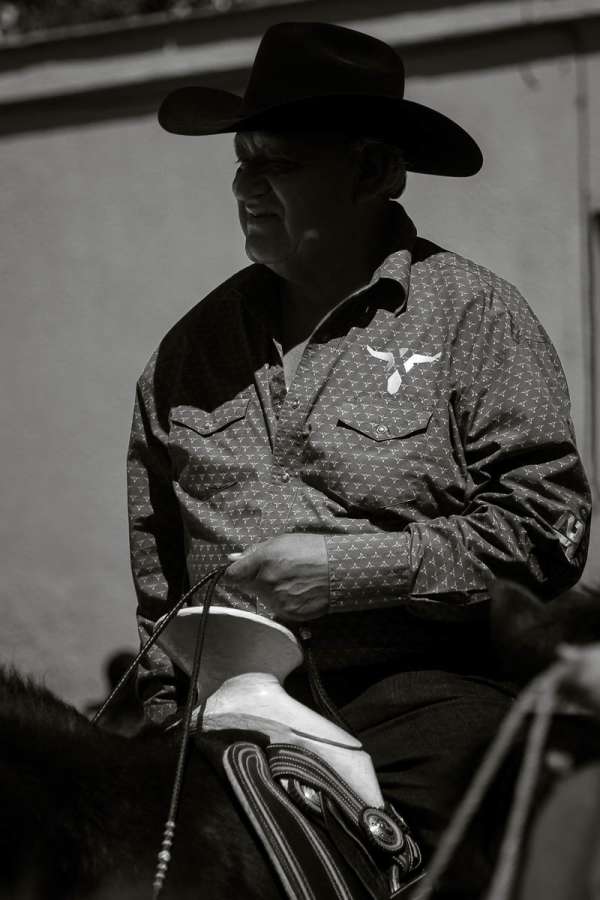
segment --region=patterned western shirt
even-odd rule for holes
[[[142,637],[189,585],[226,560],[227,554],[284,532],[317,532],[325,535],[329,565],[330,613],[318,622],[320,664],[325,668],[413,658],[414,666],[444,667],[444,647],[485,610],[490,575],[508,577],[545,594],[556,593],[577,581],[585,561],[590,505],[589,491],[575,444],[565,379],[554,348],[530,308],[514,288],[484,268],[417,237],[412,223],[398,206],[401,238],[368,287],[344,300],[312,335],[287,391],[279,343],[279,279],[265,267],[253,264],[230,279],[195,307],[168,333],[139,380],[128,461],[132,562]],[[163,652],[155,647],[139,680],[150,718],[160,719],[174,710],[174,671]],[[255,609],[256,599],[221,587],[215,601]]]

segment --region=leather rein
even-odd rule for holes
[[[192,724],[192,716],[196,699],[198,678],[201,664],[207,622],[216,584],[226,570],[227,564],[214,569],[192,586],[175,604],[157,625],[113,690],[91,720],[92,724],[97,724],[101,717],[113,703],[137,668],[139,663],[154,644],[171,621],[199,589],[206,585],[206,589],[202,613],[195,644],[192,669],[184,714],[182,722],[183,726],[168,814],[164,826],[163,837],[158,855],[153,885],[153,900],[158,900],[164,884],[171,857],[171,850],[175,834],[177,813],[184,775],[187,750]]]

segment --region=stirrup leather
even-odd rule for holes
[[[338,777],[331,767],[315,754],[289,744],[272,744],[264,750],[255,744],[240,742],[227,747],[223,757],[224,769],[236,794],[257,832],[290,900],[386,900],[400,895],[422,875],[421,853],[404,820],[389,803],[382,808],[367,806],[344,780]]]
[[[422,864],[421,852],[405,821],[392,805],[386,802],[383,808],[367,806],[344,780],[337,775],[326,762],[316,755],[291,745],[270,745],[266,751],[272,775],[307,815],[321,822],[340,848],[346,845],[347,850],[344,854],[351,867],[363,869],[366,879],[380,882],[383,874],[388,886],[388,895],[393,895]]]

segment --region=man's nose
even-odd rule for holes
[[[240,166],[233,180],[232,189],[235,197],[238,202],[243,202],[266,195],[270,189],[268,182],[261,172],[249,166]]]

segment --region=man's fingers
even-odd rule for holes
[[[272,560],[268,543],[264,542],[241,553],[228,554],[228,558],[233,561],[224,574],[236,581],[255,581],[263,588],[269,589],[281,582],[282,575],[281,564]]]
[[[322,535],[293,534],[279,536],[257,544],[241,553],[237,552],[228,554],[230,564],[225,572],[225,578],[233,583],[239,589],[257,599],[270,609],[275,617],[299,621],[326,614],[329,600],[329,589],[326,544]]]
[[[256,577],[261,565],[261,557],[259,553],[255,551],[247,551],[241,554],[235,553],[228,554],[228,558],[232,560],[231,565],[225,570],[225,576],[235,581],[251,580]]]

